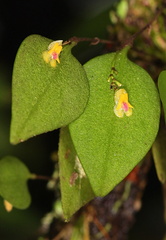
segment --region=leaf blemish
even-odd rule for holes
[[[87,176],[86,175],[86,174],[79,159],[77,155],[75,158],[75,165],[74,169],[78,171],[79,177],[81,179]]]
[[[77,172],[73,172],[71,176],[69,181],[70,185],[70,186],[74,186],[77,179],[78,179],[79,175]]]
[[[71,152],[70,149],[68,149],[65,154],[64,158],[67,159],[68,159]]]

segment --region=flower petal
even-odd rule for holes
[[[117,110],[117,106],[115,104],[114,111],[114,112],[117,117],[122,118],[124,116],[124,112],[122,108],[118,109]]]

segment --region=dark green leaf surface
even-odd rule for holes
[[[0,160],[0,194],[3,198],[9,202],[15,207],[20,209],[24,209],[28,207],[30,205],[31,199],[27,186],[27,181],[30,177],[31,175],[29,171],[25,165],[18,159],[14,157],[10,156],[7,156]]]
[[[60,56],[60,63],[54,68],[52,67],[43,60],[42,53],[47,50],[48,45],[53,41],[38,35],[31,35],[24,40],[19,49],[15,61],[13,73],[12,98],[12,116],[10,141],[14,144],[18,143],[38,134],[53,130],[66,125],[76,119],[84,111],[89,95],[89,87],[86,74],[82,66],[71,53],[71,50],[75,43],[64,46]]]
[[[93,190],[97,196],[101,196],[105,195],[126,176],[145,155],[153,144],[158,130],[160,111],[160,106],[158,93],[154,83],[150,76],[144,70],[127,59],[127,54],[128,48],[126,48],[117,54],[111,53],[94,58],[85,64],[85,69],[90,82],[90,87],[91,91],[89,101],[85,111],[78,119],[69,125],[71,135],[76,151],[90,181]],[[110,89],[110,84],[108,81],[112,66],[117,70],[116,78],[123,86],[128,93],[130,103],[133,107],[133,113],[130,117],[125,116],[121,118],[117,117],[114,113],[114,97],[115,91]]]
[[[157,173],[159,180],[164,184],[166,181],[166,132],[165,128],[162,128],[157,137],[154,143],[152,148],[153,156]]]
[[[81,207],[94,197],[94,194],[91,188],[88,178],[85,174],[79,167],[78,169],[78,160],[76,152],[72,142],[68,128],[68,127],[64,128],[61,128],[60,138],[59,149],[59,159],[60,175],[61,191],[62,203],[64,214],[65,219],[69,220],[70,217]]]
[[[166,70],[165,70],[161,72],[158,79],[158,84],[160,97],[163,105],[165,117],[165,122],[166,120]]]

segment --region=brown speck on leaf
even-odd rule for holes
[[[75,185],[75,181],[77,180],[78,176],[79,176],[77,172],[73,172],[70,178],[69,182],[71,186]]]
[[[71,152],[71,151],[72,150],[68,149],[65,154],[64,158],[67,159],[68,159]]]

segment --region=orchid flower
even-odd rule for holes
[[[125,115],[124,114],[127,116],[131,116],[132,114],[133,106],[129,103],[128,98],[128,94],[125,89],[121,88],[123,89],[120,89],[115,92],[115,96],[114,97],[115,103],[114,112],[117,117],[121,118]]]
[[[45,62],[50,64],[52,68],[53,67],[55,68],[57,66],[57,62],[60,63],[60,61],[59,56],[62,50],[62,42],[64,41],[60,40],[58,40],[53,42],[48,46],[48,50],[44,51],[43,54],[43,58]]]

